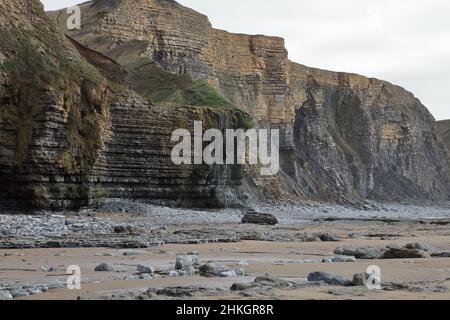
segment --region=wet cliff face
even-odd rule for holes
[[[137,199],[144,201],[162,201],[179,205],[204,206],[236,205],[240,199],[224,197],[240,185],[242,167],[236,166],[174,166],[171,160],[171,151],[174,144],[171,140],[172,131],[181,127],[191,129],[194,120],[202,121],[211,127],[226,128],[238,128],[246,117],[243,113],[227,106],[213,108],[175,107],[171,108],[155,106],[128,89],[125,71],[113,61],[92,50],[79,47],[59,33],[44,12],[40,1],[16,1],[2,0],[0,4],[0,107],[0,197],[1,203],[38,208],[64,209],[96,204],[107,197]]]
[[[138,57],[154,62],[167,71],[178,74],[187,74],[193,78],[206,80],[233,103],[251,114],[261,127],[281,128],[282,173],[275,177],[261,177],[249,167],[246,179],[247,189],[265,199],[312,199],[349,202],[364,199],[403,201],[430,199],[447,199],[450,193],[447,152],[436,135],[434,119],[423,105],[409,92],[386,82],[355,75],[313,69],[290,62],[282,39],[274,37],[239,35],[213,29],[206,17],[173,1],[139,0],[96,1],[82,5],[83,29],[68,33],[84,45],[101,52],[125,66]],[[66,17],[64,11],[49,13],[64,32]]]

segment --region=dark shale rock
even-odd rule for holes
[[[242,223],[247,224],[251,224],[270,225],[275,225],[279,223],[277,218],[274,216],[270,214],[251,212],[245,215],[242,220]]]

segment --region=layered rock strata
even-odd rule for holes
[[[352,202],[368,199],[395,201],[447,200],[450,194],[448,154],[436,133],[434,118],[413,94],[387,82],[357,75],[319,70],[290,62],[282,38],[233,34],[213,28],[207,17],[170,0],[120,0],[114,1],[98,0],[82,4],[83,21],[82,30],[69,31],[65,29],[66,14],[64,10],[49,13],[62,30],[85,46],[98,51],[124,65],[137,58],[146,58],[172,73],[187,74],[196,79],[206,80],[235,104],[252,115],[261,127],[280,128],[282,134],[281,149],[282,171],[278,176],[266,178],[249,168],[245,182],[247,191],[266,200],[310,199],[345,202]]]

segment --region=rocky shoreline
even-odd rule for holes
[[[3,212],[0,216],[0,299],[51,299],[62,296],[68,299],[257,299],[298,299],[383,298],[397,294],[398,298],[418,295],[433,298],[447,297],[450,277],[450,234],[447,229],[450,222],[445,207],[432,208],[394,205],[380,205],[362,210],[335,206],[321,206],[312,204],[289,211],[286,207],[258,208],[268,216],[270,212],[279,223],[240,223],[247,212],[238,210],[223,210],[211,211],[174,209],[142,204],[115,201],[97,209],[58,213],[41,212],[37,215],[20,215]],[[368,265],[380,265],[383,272],[382,290],[369,290],[362,285]],[[81,291],[66,289],[66,268],[70,265],[79,265],[83,274]]]

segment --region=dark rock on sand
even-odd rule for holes
[[[110,272],[114,271],[113,267],[106,263],[102,263],[98,265],[95,269],[96,272]]]
[[[430,258],[431,256],[430,254],[424,251],[419,249],[414,249],[402,248],[398,249],[392,248],[387,251],[383,254],[383,259],[413,259]]]
[[[243,217],[242,222],[244,224],[249,224],[270,225],[275,225],[279,223],[277,218],[274,215],[270,214],[261,213],[253,212],[249,212]]]

